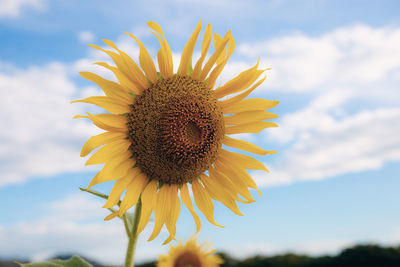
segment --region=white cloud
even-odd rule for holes
[[[50,203],[44,208],[43,216],[35,220],[21,221],[11,225],[0,225],[0,257],[8,257],[24,258],[28,257],[32,261],[40,261],[56,255],[68,253],[79,253],[92,259],[98,260],[107,264],[122,264],[125,254],[127,238],[126,239],[123,223],[118,218],[110,221],[103,221],[104,217],[110,213],[101,207],[104,203],[104,201],[92,199],[95,198],[83,192],[71,195],[64,199]],[[139,237],[139,242],[147,245],[138,247],[136,254],[139,261],[154,259],[164,248],[154,241],[154,244],[145,242],[145,237],[149,237],[149,233],[146,228],[145,233]]]
[[[289,184],[295,181],[304,180],[319,180],[342,174],[377,169],[382,167],[384,163],[389,162],[400,161],[400,140],[398,136],[400,129],[400,108],[384,108],[362,111],[350,116],[338,119],[327,113],[312,114],[319,111],[311,107],[286,116],[282,121],[280,129],[269,137],[278,141],[282,141],[279,132],[295,133],[294,142],[271,170],[271,174],[268,177],[255,172],[256,181],[262,186],[269,186],[279,184]],[[309,117],[305,116],[310,113]]]
[[[268,78],[261,88],[271,94],[275,92],[301,96],[311,99],[303,108],[289,111],[278,120],[279,127],[264,132],[268,143],[272,142],[284,145],[285,150],[281,149],[268,177],[255,172],[254,174],[261,185],[268,186],[290,183],[301,180],[318,180],[348,173],[376,169],[391,161],[400,161],[400,141],[395,135],[400,129],[397,125],[400,118],[400,97],[398,89],[400,66],[400,28],[392,27],[373,28],[365,25],[356,25],[337,29],[319,36],[312,37],[299,33],[289,36],[278,37],[268,41],[237,46],[240,53],[248,58],[255,58],[261,54],[263,66],[272,67]],[[286,105],[282,101],[280,105]]]
[[[95,39],[95,35],[90,31],[82,31],[78,33],[78,38],[81,43],[86,44],[87,44],[94,41]]]
[[[374,28],[363,25],[357,25],[341,28],[316,37],[312,37],[299,33],[292,35],[279,37],[263,42],[239,45],[238,49],[241,54],[248,57],[256,57],[261,56],[263,66],[272,67],[270,78],[264,84],[264,89],[276,90],[288,92],[319,92],[323,90],[329,90],[333,87],[351,86],[358,85],[352,89],[366,94],[377,95],[377,91],[390,90],[395,90],[395,88],[387,88],[379,86],[385,79],[389,80],[400,72],[400,29],[392,27]]]
[[[25,69],[9,68],[5,70],[0,69],[0,91],[4,92],[0,101],[0,116],[2,123],[2,130],[0,134],[1,147],[0,152],[0,161],[2,172],[0,179],[0,185],[22,182],[30,178],[47,176],[64,172],[82,170],[83,163],[79,156],[80,147],[84,141],[98,131],[87,122],[71,119],[76,113],[83,113],[82,105],[72,105],[68,102],[79,97],[85,90],[79,90],[68,77],[68,70],[63,64],[53,63],[42,67],[32,67]]]
[[[26,7],[30,7],[37,10],[42,11],[45,9],[45,5],[46,1],[44,0],[1,0],[0,3],[0,18],[4,17],[8,17],[13,18],[18,17],[21,13],[22,9]]]

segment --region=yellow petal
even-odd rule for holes
[[[234,104],[225,107],[221,107],[224,114],[234,113],[247,112],[249,111],[264,110],[272,108],[278,105],[279,101],[268,100],[264,99],[256,98],[252,98],[250,99],[246,99]]]
[[[223,39],[219,34],[215,33],[214,34],[214,45],[215,49],[217,49],[219,45],[223,43]],[[226,48],[225,46],[223,50],[216,60],[217,64],[221,64],[224,60],[226,55]]]
[[[104,220],[106,221],[110,220],[114,218],[118,215],[118,212],[113,212],[115,213],[112,213],[105,217]]]
[[[237,215],[242,216],[243,215],[238,208],[234,200],[238,198],[237,193],[232,184],[224,178],[221,174],[217,174],[214,169],[211,166],[208,171],[209,171],[210,178],[204,175],[201,175],[201,180],[210,196],[216,200],[221,202],[233,212]],[[221,181],[221,179],[225,179],[225,185],[229,185],[227,187],[223,187],[222,185],[224,181]]]
[[[255,122],[254,122],[243,124],[227,127],[225,129],[225,134],[230,134],[249,133],[258,133],[262,130],[266,128],[273,127],[278,127],[277,123],[266,121],[257,121]]]
[[[247,200],[251,202],[255,201],[253,197],[251,195],[248,189],[248,187],[246,183],[239,173],[235,172],[233,168],[230,168],[230,166],[227,166],[220,161],[219,160],[218,165],[216,161],[215,164],[215,170],[217,174],[218,174],[223,178],[230,180],[232,185],[233,185],[234,190],[238,192],[241,195]]]
[[[273,119],[278,117],[276,114],[269,112],[261,110],[256,110],[258,111],[252,111],[237,113],[231,116],[226,116],[224,117],[224,121],[226,125],[237,125],[249,123],[259,121],[263,121],[269,119]]]
[[[146,75],[153,84],[157,81],[157,72],[153,61],[151,57],[146,48],[140,40],[139,40],[133,35],[127,32],[125,33],[129,35],[129,36],[133,38],[138,44],[140,48],[139,60],[141,68],[143,69]]]
[[[221,161],[225,166],[228,166],[229,164],[229,168],[232,169],[232,172],[235,172],[246,185],[246,186],[257,190],[260,194],[261,197],[262,195],[260,191],[259,191],[257,186],[253,179],[252,178],[245,169],[241,167],[234,164],[232,164],[228,162],[222,162],[222,160],[220,159],[218,159],[215,161],[219,163],[217,163],[218,165]]]
[[[116,132],[105,132],[98,135],[91,137],[83,146],[80,155],[81,157],[85,157],[87,155],[92,151],[98,147],[105,144],[118,140],[122,140],[126,138],[126,135],[122,133]]]
[[[239,149],[252,153],[259,155],[269,155],[274,154],[277,152],[275,151],[270,151],[264,150],[253,144],[249,142],[241,140],[231,138],[227,136],[225,136],[223,140],[223,144],[227,146]]]
[[[135,163],[136,162],[130,159],[127,159],[127,160],[119,162],[120,161],[114,161],[106,164],[100,172],[93,178],[88,187],[89,188],[97,184],[102,183],[108,181],[116,180],[122,178],[127,174],[130,169],[134,167]]]
[[[264,164],[257,160],[253,158],[243,154],[228,151],[222,148],[219,157],[221,160],[225,162],[226,161],[231,163],[229,164],[233,164],[241,167],[245,169],[260,170],[268,171]]]
[[[152,241],[155,237],[157,237],[166,221],[167,216],[169,216],[169,212],[172,201],[169,197],[170,196],[169,191],[169,185],[164,184],[159,190],[157,194],[157,197],[155,209],[154,208],[155,214],[155,223],[152,234],[148,240],[148,241]]]
[[[215,222],[214,217],[214,206],[210,198],[210,197],[203,186],[202,186],[196,178],[192,182],[192,189],[195,202],[200,211],[203,213],[209,222],[217,226],[222,227],[224,227]]]
[[[95,64],[103,67],[108,69],[113,72],[113,73],[118,80],[122,87],[123,88],[127,91],[134,94],[135,95],[141,95],[143,91],[143,90],[138,88],[127,76],[126,74],[125,74],[117,68],[108,64],[109,63],[101,62],[97,62],[93,64]],[[129,96],[130,102],[129,104],[132,104],[132,98],[133,97]]]
[[[199,77],[200,82],[201,81],[205,80],[208,74],[220,55],[224,50],[226,46],[226,45],[231,37],[232,36],[231,31],[228,31],[225,36],[223,40],[220,44],[216,49],[216,50],[213,54],[209,59],[203,68]]]
[[[225,100],[219,101],[219,103],[222,109],[224,109],[229,106],[231,105],[239,102],[245,98],[262,83],[266,78],[267,77],[265,77],[261,79],[250,88],[242,93],[230,98]]]
[[[111,114],[106,114],[108,113],[93,115],[87,112],[88,116],[77,115],[73,117],[76,118],[87,118],[91,120],[96,126],[104,130],[114,132],[126,132],[127,130],[126,122],[127,122],[125,117],[119,115]]]
[[[100,76],[90,72],[80,72],[79,74],[84,78],[93,82],[97,84],[103,91],[107,96],[116,98],[120,100],[120,101],[124,103],[129,104],[132,102],[132,97],[127,94],[121,85],[112,81],[107,80],[101,77]]]
[[[218,88],[216,88],[214,92],[217,98],[221,98],[229,94],[237,93],[246,89],[257,80],[260,75],[265,71],[263,70],[257,70],[259,64],[259,60],[256,65],[253,67],[247,70],[242,72],[237,76],[222,86]]]
[[[109,112],[117,114],[121,114],[130,112],[130,108],[129,108],[128,104],[124,103],[113,97],[103,96],[94,96],[79,100],[71,101],[71,103],[81,102],[86,103],[94,104],[108,111]]]
[[[106,161],[113,160],[114,155],[122,154],[127,151],[130,145],[130,142],[126,140],[118,140],[106,144],[97,151],[89,158],[85,164],[86,165],[92,165],[105,163]],[[127,154],[129,159],[129,154]]]
[[[189,195],[188,188],[186,183],[184,183],[180,189],[181,193],[180,194],[182,201],[188,209],[193,217],[194,220],[196,224],[196,232],[199,232],[201,228],[201,222],[199,217],[196,213],[192,204],[192,202]]]
[[[149,220],[154,208],[156,203],[157,187],[158,182],[154,180],[153,179],[145,188],[141,196],[142,204],[141,216],[140,219],[137,232],[138,234],[142,232],[147,224]]]
[[[147,23],[150,28],[160,35],[161,35],[162,39],[156,34],[154,33],[155,35],[158,39],[160,43],[161,47],[158,53],[157,54],[160,72],[163,77],[165,78],[169,78],[173,73],[173,67],[172,54],[170,48],[166,39],[164,36],[162,29],[157,23],[149,21]]]
[[[124,73],[125,73],[128,78],[140,89],[145,89],[149,87],[149,85],[145,76],[134,60],[128,56],[125,52],[119,49],[118,48],[113,42],[109,40],[104,39],[101,41],[103,41],[108,45],[119,52],[120,55],[116,54],[113,58],[114,61],[118,68]]]
[[[142,192],[148,181],[147,177],[142,174],[140,174],[140,172],[139,168],[134,168],[129,171],[127,175],[132,177],[131,178],[131,183],[127,186],[127,191],[122,201],[120,206],[119,215],[122,216],[128,209],[137,204],[139,197]]]
[[[207,85],[209,88],[213,88],[215,84],[217,79],[224,68],[228,60],[232,54],[234,50],[235,45],[234,38],[231,36],[228,43],[228,53],[225,58],[224,54],[225,55],[226,54],[225,50],[221,53],[220,57],[217,61],[217,65],[214,69],[209,76],[207,80]],[[217,35],[215,35],[218,36],[217,39],[221,40],[218,42],[222,42],[222,38]]]
[[[116,205],[120,200],[120,198],[122,194],[125,190],[130,182],[131,182],[133,177],[130,176],[128,171],[128,174],[123,178],[117,180],[114,185],[106,202],[103,208],[110,208]],[[132,169],[133,170],[137,168]]]
[[[189,70],[189,64],[191,64],[193,51],[199,34],[201,29],[201,20],[200,20],[193,33],[188,41],[185,46],[181,56],[181,60],[180,65],[178,69],[178,74],[187,75]]]
[[[173,239],[174,239],[176,232],[176,225],[180,212],[180,201],[178,197],[178,186],[176,185],[170,185],[168,189],[168,198],[171,200],[169,210],[166,217],[166,226],[170,234],[170,236],[164,241],[163,245],[168,243]]]
[[[201,53],[201,55],[197,62],[196,62],[193,73],[192,74],[193,79],[198,79],[199,76],[201,71],[202,64],[207,54],[207,52],[211,42],[212,32],[212,28],[210,24],[207,24],[206,30],[204,36],[202,44]]]

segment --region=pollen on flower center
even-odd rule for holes
[[[177,258],[174,263],[174,267],[189,267],[187,266],[194,267],[202,267],[201,263],[197,255],[191,252],[187,251],[186,251]]]
[[[222,112],[212,91],[206,87],[204,83],[194,80],[189,77],[176,75],[164,80],[159,80],[135,99],[135,103],[131,107],[131,111],[128,115],[128,136],[131,143],[131,150],[136,160],[137,164],[148,177],[169,184],[180,184],[190,181],[208,169],[215,160],[221,147],[224,131]]]

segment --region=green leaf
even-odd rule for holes
[[[92,265],[85,261],[85,260],[78,256],[74,256],[69,259],[70,260],[64,260],[66,261],[55,259],[57,260],[52,260],[44,262],[34,263],[28,263],[24,264],[16,262],[22,267],[92,267]]]

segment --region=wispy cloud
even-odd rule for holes
[[[269,77],[262,87],[268,93],[279,92],[283,95],[294,94],[312,99],[307,103],[302,103],[303,107],[296,110],[288,110],[280,119],[278,128],[265,131],[266,142],[284,145],[285,150],[281,151],[268,177],[256,173],[257,180],[263,185],[289,184],[295,181],[306,180],[318,180],[349,173],[381,168],[387,162],[400,161],[400,143],[396,133],[400,130],[397,126],[400,117],[398,88],[400,68],[400,29],[392,27],[374,28],[363,25],[358,25],[340,28],[315,38],[298,33],[292,36],[286,36],[254,44],[239,45],[239,52],[251,58],[256,55],[262,55],[264,65],[273,66]]]
[[[104,222],[103,219],[109,212],[100,207],[105,203],[98,200],[94,200],[92,196],[86,195],[83,193],[73,194],[63,199],[49,203],[43,207],[43,215],[35,220],[20,221],[12,225],[0,225],[0,257],[5,257],[28,258],[33,261],[40,261],[59,254],[72,253],[79,253],[84,256],[92,258],[108,264],[121,264],[124,257],[127,238],[124,233],[122,220],[116,219]],[[154,258],[157,254],[161,253],[163,248],[158,244],[149,244],[141,247],[137,250],[137,260],[141,261]],[[140,238],[142,243],[146,242],[143,236],[150,236],[146,229],[146,233]]]
[[[79,155],[79,148],[87,137],[97,132],[95,128],[87,123],[80,121],[73,121],[72,117],[78,113],[83,113],[82,106],[68,104],[72,100],[80,96],[85,90],[77,87],[70,79],[66,66],[59,63],[52,63],[42,67],[33,67],[22,69],[12,67],[7,70],[0,69],[0,90],[5,93],[0,101],[0,114],[3,129],[0,134],[1,149],[0,154],[0,162],[2,173],[0,180],[0,185],[22,182],[33,177],[44,177],[64,172],[82,170],[83,165]]]
[[[0,2],[0,19],[3,18],[15,18],[20,16],[24,8],[28,8],[28,7],[36,10],[43,11],[46,7],[47,0],[3,0],[1,1]]]

